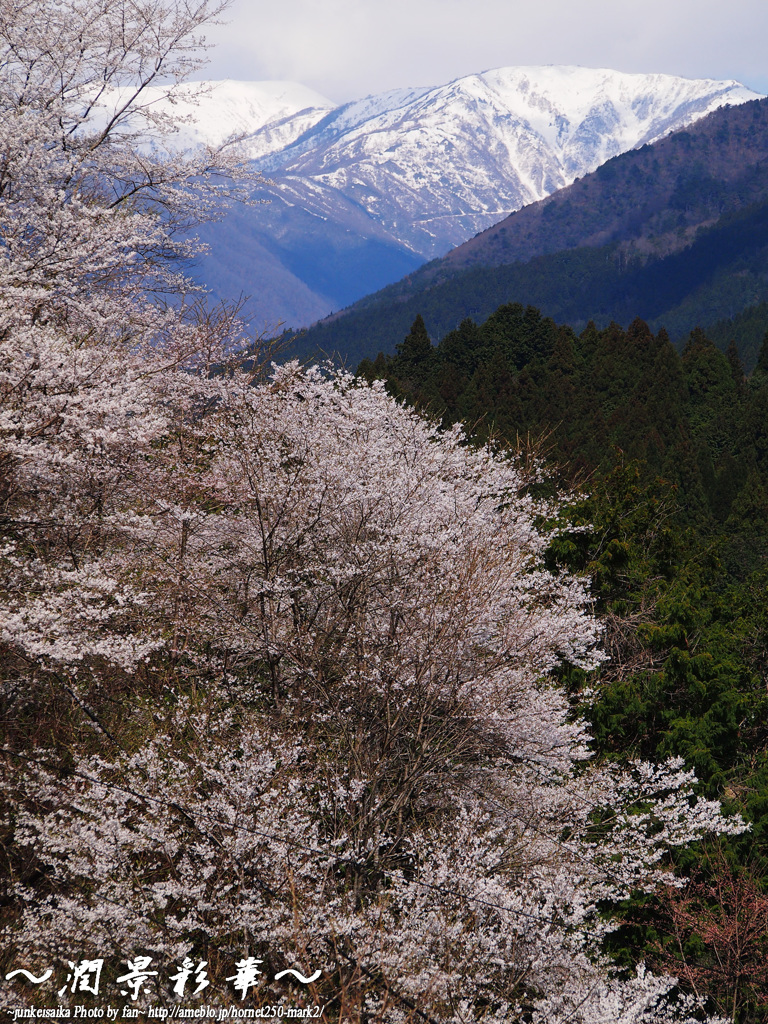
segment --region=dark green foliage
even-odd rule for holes
[[[397,354],[404,363],[418,364],[431,354],[432,345],[422,317],[418,315],[404,341],[396,347]]]
[[[474,316],[487,317],[501,304],[512,302],[537,306],[550,316],[583,328],[590,318],[603,326],[613,321],[627,326],[638,315],[655,327],[665,324],[676,344],[698,323],[720,323],[759,301],[768,302],[768,202],[759,208],[723,218],[716,226],[701,230],[695,241],[682,252],[647,261],[628,256],[619,242],[596,248],[586,247],[535,257],[529,262],[464,270],[405,299],[382,292],[376,304],[358,306],[337,319],[314,326],[301,342],[303,352],[316,346],[325,351],[340,351],[356,361],[378,350],[390,352],[417,315],[422,315],[432,336],[442,336],[474,309]],[[748,321],[742,343],[741,321],[733,320],[733,331],[721,347],[725,348],[733,335],[747,366],[754,365]]]
[[[432,345],[422,317],[418,315],[412,324],[410,332],[396,348],[396,355],[391,365],[396,368],[391,375],[396,377],[401,383],[402,390],[414,393],[424,386],[425,374],[432,352]]]
[[[755,366],[754,379],[755,384],[759,381],[761,386],[768,377],[768,331],[766,331],[758,354],[758,358]]]

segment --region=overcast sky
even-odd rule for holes
[[[205,77],[250,80],[285,79],[303,82],[338,103],[399,86],[438,85],[467,74],[502,66],[540,64],[575,64],[634,72],[662,72],[697,78],[737,79],[760,92],[768,93],[768,0],[490,0],[234,0],[228,15],[229,25],[208,30],[208,40],[216,43]]]

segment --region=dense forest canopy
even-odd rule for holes
[[[679,354],[663,329],[654,334],[641,319],[625,330],[614,323],[601,331],[591,324],[579,334],[542,316],[536,308],[513,304],[501,307],[481,325],[468,318],[433,347],[422,318],[418,317],[394,356],[362,361],[359,372],[368,378],[387,377],[394,392],[415,401],[445,423],[462,422],[472,425],[475,436],[489,438],[498,434],[513,445],[520,436],[546,434],[552,458],[571,481],[612,463],[619,449],[624,459],[642,462],[646,476],[661,475],[677,488],[678,500],[690,511],[690,521],[701,527],[711,521],[724,522],[748,478],[756,473],[763,482],[768,471],[759,425],[766,412],[764,390],[768,345],[758,351],[755,371],[747,378],[734,344],[722,353],[700,329],[691,333]]]

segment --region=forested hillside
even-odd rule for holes
[[[356,362],[381,350],[390,354],[417,314],[422,314],[430,336],[437,341],[468,316],[482,320],[501,304],[512,302],[534,305],[548,315],[582,329],[590,319],[602,327],[614,320],[626,327],[639,315],[655,329],[663,325],[677,345],[692,328],[731,319],[768,299],[768,100],[723,109],[653,145],[616,157],[569,187],[523,210],[387,289],[360,301],[348,310],[315,326],[298,343],[298,351],[309,352],[317,346]],[[745,339],[742,352],[748,369],[753,348]]]
[[[691,882],[661,899],[626,904],[626,925],[612,939],[617,955],[631,960],[642,947],[648,960],[714,993],[720,1011],[740,1021],[764,1021],[768,1012],[768,758],[768,616],[765,609],[768,578],[768,334],[763,342],[754,371],[747,378],[733,344],[724,355],[701,331],[692,332],[679,355],[663,330],[655,334],[641,321],[599,330],[591,324],[579,334],[544,317],[535,308],[513,305],[500,308],[481,325],[467,319],[433,348],[420,318],[392,357],[362,362],[359,372],[369,379],[384,378],[390,391],[449,424],[463,420],[478,440],[523,450],[577,494],[561,521],[566,527],[549,548],[550,563],[590,575],[598,611],[605,622],[608,661],[590,676],[568,670],[563,675],[574,693],[589,685],[598,693],[589,715],[600,755],[612,761],[678,755],[695,768],[707,794],[720,797],[752,823],[749,835],[704,845],[695,863],[684,857],[678,863],[694,876]]]
[[[534,308],[514,304],[501,307],[481,325],[468,319],[433,347],[419,317],[394,356],[363,361],[359,369],[366,377],[384,376],[394,388],[447,423],[462,421],[473,426],[474,435],[485,439],[499,434],[514,444],[519,436],[546,434],[553,456],[572,478],[612,462],[611,452],[619,448],[625,458],[641,460],[652,474],[663,475],[682,492],[692,517],[701,527],[703,516],[723,520],[751,472],[768,477],[758,426],[764,409],[762,391],[768,364],[768,347],[763,343],[754,372],[747,378],[734,346],[722,354],[702,331],[693,331],[679,354],[663,329],[655,334],[639,319],[626,330],[615,324],[601,331],[591,324],[579,334],[544,317]]]
[[[661,140],[609,160],[592,173],[540,202],[526,207],[453,250],[424,276],[477,265],[495,266],[580,247],[597,247],[615,241],[624,242],[624,252],[660,256],[685,249],[700,227],[715,223],[723,214],[733,214],[765,200],[768,183],[768,100],[755,100],[744,105],[724,107]]]

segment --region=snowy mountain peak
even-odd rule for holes
[[[201,144],[217,145],[233,134],[246,135],[245,152],[267,171],[309,177],[319,186],[346,189],[366,183],[378,192],[375,168],[387,168],[396,188],[423,194],[431,207],[443,181],[448,193],[439,200],[440,218],[449,215],[450,197],[460,196],[461,215],[478,214],[483,222],[541,198],[621,152],[655,140],[727,103],[738,104],[758,96],[736,81],[694,80],[661,74],[633,74],[574,66],[501,67],[460,78],[441,86],[395,89],[338,106],[313,90],[294,82],[241,82],[229,80],[182,85],[168,102],[161,86],[147,91],[147,101],[159,109],[165,104],[182,124],[172,143],[182,149]],[[437,230],[432,244],[424,240],[412,247],[430,257],[463,240],[463,226],[458,232]],[[495,199],[484,193],[494,189]]]
[[[241,218],[236,261],[223,253],[212,258],[243,270],[238,282],[228,282],[228,290],[251,292],[268,278],[266,267],[281,267],[272,289],[274,295],[309,288],[316,298],[305,297],[300,308],[287,299],[267,308],[266,316],[303,324],[403,275],[421,260],[437,257],[517,210],[571,183],[620,153],[650,143],[722,106],[760,98],[736,81],[694,80],[662,74],[633,74],[571,66],[500,67],[437,86],[393,90],[339,106],[294,83],[214,83],[195,113],[194,137],[185,126],[181,140],[217,142],[232,130],[247,131],[247,151],[271,181],[261,193],[272,202]],[[360,253],[346,262],[332,253],[352,252],[356,245]],[[258,252],[258,261],[247,271],[248,251]],[[206,239],[217,249],[211,232]]]
[[[343,199],[361,206],[386,231],[426,258],[437,256],[520,207],[548,195],[624,151],[651,142],[727,103],[741,103],[758,96],[735,81],[693,80],[662,74],[645,75],[570,66],[504,67],[460,78],[439,87],[392,91],[338,107],[280,151],[273,147],[261,165],[266,172],[304,197],[298,200],[324,216]]]

